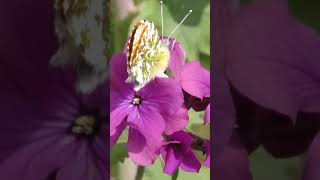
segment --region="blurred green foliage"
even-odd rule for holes
[[[250,162],[251,170],[253,177],[254,180],[300,180],[301,178],[303,167],[303,158],[302,156],[298,156],[290,158],[282,159],[277,159],[267,152],[261,147],[260,146],[250,157]]]
[[[187,61],[200,60],[204,67],[208,69],[210,68],[210,0],[199,0],[195,4],[193,0],[163,0],[164,28],[164,35],[168,36],[188,12],[191,8],[193,12],[172,36],[180,42],[187,55]],[[159,34],[161,34],[161,25],[160,4],[160,0],[135,0],[136,4],[139,9],[137,13],[131,13],[125,20],[119,21],[113,16],[111,22],[111,49],[113,53],[119,52],[123,50],[126,41],[132,28],[137,21],[144,19],[151,21],[155,24],[158,30]],[[117,11],[113,6],[113,11]]]
[[[143,180],[171,180],[172,178],[172,177],[167,175],[162,172],[162,165],[163,167],[161,160],[157,160],[153,166],[150,166],[146,168]],[[181,170],[179,170],[179,174],[178,175],[177,180],[209,180],[210,178],[210,169],[209,169],[205,167],[201,167],[201,169],[199,173],[187,173]]]
[[[319,11],[320,5],[320,1],[318,0],[289,0],[289,9],[293,16],[306,25],[311,27],[318,31],[320,31],[320,9]]]

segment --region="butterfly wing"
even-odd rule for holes
[[[168,64],[169,57],[169,53],[168,48],[163,46],[159,37],[157,30],[152,22],[150,22],[143,20],[145,21],[139,21],[135,26],[130,37],[128,48],[128,72],[129,76],[126,82],[133,82],[135,85],[135,90],[138,90],[158,75],[164,76],[163,72],[164,72]]]

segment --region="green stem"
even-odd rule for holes
[[[135,179],[136,180],[142,180],[145,169],[145,167],[143,166],[138,166],[137,173]]]
[[[172,180],[177,180],[179,172],[179,169],[175,170],[177,171],[172,175]]]

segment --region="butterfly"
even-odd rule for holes
[[[158,32],[153,22],[145,20],[138,21],[133,28],[128,42],[127,49],[127,71],[129,76],[126,81],[128,83],[134,83],[134,90],[137,91],[139,90],[156,77],[169,77],[164,73],[168,66],[170,57],[169,44],[169,40],[171,36],[190,14],[191,14],[192,10],[190,10],[180,23],[176,27],[167,38],[161,37],[158,34]],[[162,1],[160,1],[161,5],[161,11],[162,33],[163,35],[163,18]]]

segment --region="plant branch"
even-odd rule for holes
[[[142,180],[144,174],[145,168],[144,166],[138,166],[137,173],[135,179],[136,180]]]

